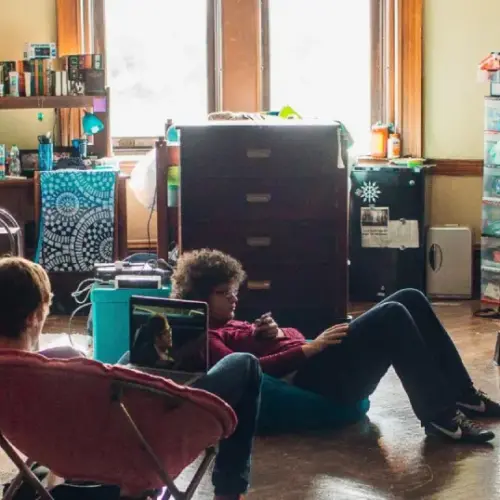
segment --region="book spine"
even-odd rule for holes
[[[95,69],[104,69],[103,64],[103,58],[101,54],[93,54],[92,57],[92,68]]]
[[[34,61],[32,59],[30,62],[31,86],[31,95],[37,95],[36,92],[36,85],[35,66],[36,66]]]
[[[66,96],[68,95],[68,79],[67,72],[68,71],[65,70],[61,71],[61,95]]]
[[[38,70],[38,91],[37,95],[39,96],[43,96],[45,95],[44,84],[44,71],[43,60],[37,60],[36,62]]]
[[[31,89],[32,81],[31,72],[25,70],[24,75],[24,92],[26,97],[30,97],[32,95],[31,93]]]
[[[43,95],[46,96],[50,96],[51,92],[50,77],[49,60],[45,59],[42,60],[43,76]]]
[[[62,94],[62,72],[60,71],[56,71],[55,74],[55,96],[61,96]]]
[[[80,60],[80,56],[76,55],[69,55],[67,61],[68,59],[68,64],[67,68],[68,74],[68,80],[72,81],[76,81],[78,80],[79,70]]]
[[[10,72],[9,73],[9,92],[10,96],[18,97],[20,96],[19,91],[19,73],[16,71],[12,71]]]

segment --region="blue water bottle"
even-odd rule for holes
[[[39,171],[51,171],[53,166],[53,144],[49,136],[38,136],[39,142],[38,152],[39,160]]]

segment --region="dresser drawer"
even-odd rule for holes
[[[188,175],[198,179],[212,177],[242,178],[313,177],[322,174],[328,174],[338,166],[339,155],[338,128],[336,124],[318,125],[286,124],[273,125],[265,124],[231,124],[214,124],[202,127],[181,127],[182,142],[181,149],[181,167]]]
[[[288,221],[303,220],[345,220],[347,208],[347,179],[338,180],[330,177],[319,179],[305,179],[301,181],[286,179],[279,182],[271,179],[205,179],[201,182],[185,182],[181,183],[182,217],[183,221],[226,221],[260,221],[268,219]]]
[[[243,307],[251,307],[266,304],[272,304],[278,307],[334,307],[339,300],[345,300],[346,278],[344,274],[338,275],[336,266],[329,264],[317,264],[308,262],[296,265],[282,264],[272,264],[244,263],[248,278],[240,290],[240,299]],[[344,289],[343,295],[339,292]]]
[[[303,221],[291,221],[281,222],[265,219],[260,222],[252,222],[217,225],[205,223],[191,224],[183,228],[182,239],[183,251],[187,250],[206,247],[218,249],[236,257],[244,262],[271,263],[303,263],[306,258],[310,263],[329,262],[336,253],[338,238],[334,223],[330,221],[309,222]]]

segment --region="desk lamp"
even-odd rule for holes
[[[82,126],[84,134],[88,136],[90,135],[94,135],[104,130],[104,124],[95,114],[85,111],[82,120]]]

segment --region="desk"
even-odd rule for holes
[[[16,219],[24,231],[25,237],[25,253],[28,258],[33,258],[36,245],[36,232],[39,197],[39,193],[35,191],[35,184],[33,179],[8,179],[0,181],[0,206],[8,210]],[[126,182],[129,176],[121,173],[118,178],[117,189],[117,205],[116,209],[117,225],[118,230],[115,236],[115,242],[116,246],[115,255],[120,259],[127,257],[127,212],[126,189]]]

